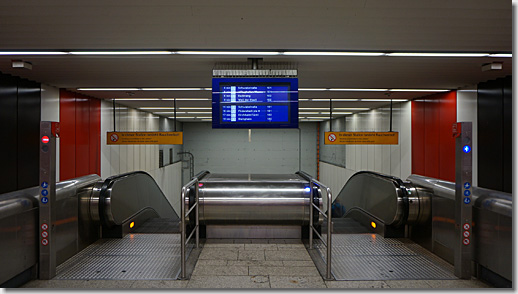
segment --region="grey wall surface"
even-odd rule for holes
[[[267,173],[272,174],[293,173],[299,170],[299,151],[300,149],[300,165],[301,169],[315,176],[317,165],[316,159],[317,123],[299,123],[300,133],[298,129],[252,129],[249,143],[249,129],[212,129],[211,123],[183,123],[184,135],[184,150],[193,153],[195,160],[195,173],[204,170],[208,170],[213,173]],[[299,134],[301,139],[299,148]]]

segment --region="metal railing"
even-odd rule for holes
[[[315,185],[321,190],[325,190],[328,198],[327,203],[327,214],[323,211],[318,206],[313,203],[313,198],[312,196],[310,200],[310,207],[309,242],[309,249],[313,249],[313,234],[316,234],[322,242],[326,247],[327,251],[326,252],[326,280],[332,280],[331,268],[332,254],[332,229],[333,225],[331,216],[332,206],[332,193],[330,189],[326,186],[320,182],[313,178],[308,174],[302,171],[296,172],[310,182],[310,187],[311,195],[313,196],[313,189]],[[313,221],[314,213],[312,208],[315,208],[323,217],[327,219],[327,240],[320,234],[318,232],[313,225]]]
[[[194,177],[187,184],[182,187],[181,198],[181,205],[180,203],[181,211],[181,221],[180,225],[181,237],[181,268],[180,279],[186,279],[186,245],[191,239],[194,233],[195,234],[196,248],[199,248],[199,177]],[[195,212],[195,226],[194,228],[188,237],[186,237],[186,217],[191,213],[194,208]],[[186,207],[186,195],[189,195],[193,186],[195,190],[195,201],[191,208],[185,213]]]

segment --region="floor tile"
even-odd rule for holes
[[[266,276],[192,276],[186,288],[247,288],[270,288],[269,278]]]
[[[244,249],[247,250],[278,250],[278,244],[244,244]],[[283,244],[281,245],[285,245],[287,244]]]
[[[136,281],[132,280],[87,280],[84,287],[88,289],[92,288],[105,289],[114,289],[127,288],[131,288],[133,284]]]
[[[315,266],[314,262],[311,260],[286,260],[282,261],[282,263],[283,266],[292,266],[290,267],[299,266]]]
[[[270,276],[270,282],[271,288],[311,288],[309,289],[316,288],[326,288],[326,284],[324,282],[321,277],[300,277],[278,276]]]
[[[233,261],[235,260],[230,260],[226,262],[228,266],[235,266],[233,265],[242,266],[284,266],[283,262],[281,261],[275,261],[255,260],[239,260]]]
[[[401,289],[405,288],[418,289],[430,289],[431,287],[426,281],[420,280],[387,280],[386,283],[390,288]]]
[[[355,289],[358,288],[389,288],[389,285],[387,284],[383,281],[325,281],[326,286],[329,288]]]
[[[245,244],[226,243],[211,243],[207,244],[204,244],[204,249],[207,248],[217,248],[234,249],[243,249],[245,248]]]
[[[481,288],[480,284],[474,283],[472,281],[468,280],[462,280],[458,279],[460,280],[426,280],[426,281],[430,286],[432,288],[448,289],[453,288]]]
[[[85,288],[86,281],[82,280],[33,280],[21,286],[21,288],[44,288],[63,289],[67,288],[68,289],[73,288],[77,289],[81,289]]]
[[[308,253],[305,249],[300,249],[302,250],[289,250],[265,251],[265,254],[266,260],[311,260],[311,258]]]
[[[216,248],[204,248],[201,252],[200,256],[199,257],[200,260],[205,259],[230,260],[237,260],[238,255],[238,251],[234,249]]]
[[[196,266],[214,265],[227,265],[228,261],[226,260],[208,259],[200,259],[196,262]]]
[[[172,289],[179,288],[186,288],[189,281],[185,280],[137,280],[132,284],[131,288],[143,289],[162,288]]]
[[[248,275],[249,273],[248,266],[210,266],[206,265],[208,266],[195,267],[192,275],[195,276],[229,276]]]
[[[260,266],[249,266],[249,275],[259,275],[280,276],[321,276],[316,268],[317,267],[290,267]]]
[[[278,250],[295,249],[304,249],[305,251],[305,246],[302,244],[277,244]]]
[[[242,250],[238,251],[238,260],[265,260],[265,251],[263,250]]]

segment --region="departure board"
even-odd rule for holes
[[[213,105],[212,109],[213,113],[212,119],[213,123],[213,128],[298,128],[298,84],[297,79],[291,78],[213,78]]]

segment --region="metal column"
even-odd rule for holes
[[[59,123],[43,121],[40,124],[40,135],[39,190],[39,270],[39,279],[45,280],[52,279],[56,274],[56,250],[53,238],[55,227],[56,212],[54,206],[56,195],[56,139],[59,135]]]
[[[456,172],[455,191],[455,230],[456,240],[454,254],[454,264],[455,268],[454,272],[456,276],[462,279],[471,279],[472,241],[472,198],[472,122],[461,122],[453,125],[453,131],[455,138],[456,159],[455,168]]]

